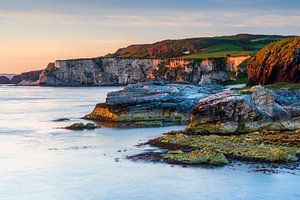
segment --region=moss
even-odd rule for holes
[[[230,85],[243,84],[247,84],[248,80],[248,78],[246,77],[242,78],[239,78],[235,80],[228,80],[221,83],[221,85],[225,86]]]
[[[293,162],[298,160],[298,156],[300,152],[300,130],[284,132],[268,131],[257,132],[240,135],[231,135],[227,136],[211,135],[202,136],[200,135],[188,135],[185,133],[177,132],[177,134],[171,133],[160,137],[149,143],[155,146],[181,147],[184,149],[192,149],[187,152],[181,151],[180,149],[176,151],[170,151],[162,154],[162,158],[170,162],[170,160],[175,162],[187,164],[199,164],[203,163],[212,164],[224,164],[228,163],[228,158],[234,158],[242,160],[252,160],[268,162]]]
[[[133,122],[133,126],[134,125],[145,127],[159,127],[164,126],[164,123],[161,121],[139,121],[137,122]]]
[[[165,159],[175,162],[185,164],[191,164],[195,165],[200,164],[221,165],[224,165],[230,163],[222,153],[217,153],[214,151],[205,151],[197,150],[186,153],[180,150],[176,150],[178,151],[170,151],[162,155],[162,158]]]
[[[282,89],[295,90],[300,89],[300,84],[298,83],[290,83],[281,82],[272,84],[266,85],[263,86],[269,89]],[[249,90],[252,86],[247,86],[240,88],[235,88],[231,90],[240,91],[245,91]]]
[[[286,89],[293,90],[300,89],[300,83],[290,83],[280,82],[278,83],[267,85],[264,87],[271,89]]]
[[[74,130],[82,130],[87,129],[89,130],[94,129],[97,127],[92,123],[87,123],[85,126],[85,124],[81,122],[79,123],[75,123],[69,126],[65,127],[65,129]]]
[[[85,126],[86,129],[95,129],[96,128],[95,124],[91,123],[87,123]]]

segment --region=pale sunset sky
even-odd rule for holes
[[[60,59],[87,57],[96,57],[113,52],[117,49],[135,43],[150,43],[166,39],[172,39],[207,36],[230,35],[239,33],[300,35],[300,0],[175,0],[73,0],[0,0],[0,73],[16,73],[45,68],[48,63]]]

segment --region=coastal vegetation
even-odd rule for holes
[[[226,165],[233,159],[266,162],[281,163],[294,162],[298,160],[300,155],[300,129],[293,131],[287,131],[283,132],[277,131],[262,131],[238,135],[217,135],[213,134],[209,135],[190,135],[188,131],[175,131],[168,133],[165,135],[149,141],[146,144],[164,149],[165,151],[158,153],[141,154],[136,156],[144,159],[161,160],[169,163],[182,164],[193,164]]]
[[[157,58],[161,59],[170,58],[184,58],[188,59],[205,58],[223,58],[229,55],[234,56],[250,55],[254,55],[258,50],[262,48],[266,45],[272,42],[285,38],[285,36],[271,35],[259,35],[241,34],[231,36],[211,37],[207,37],[186,39],[176,40],[167,40],[150,44],[136,45],[132,45],[126,48],[119,49],[113,54],[109,54],[108,57],[133,58]]]
[[[293,37],[274,42],[268,45],[259,51],[254,57],[250,59],[248,69],[249,85],[255,85],[260,84],[264,85],[271,84],[279,82],[300,83],[300,37]]]

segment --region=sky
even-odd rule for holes
[[[173,0],[0,0],[0,73],[16,73],[45,68],[48,63],[60,59],[95,57],[111,53],[121,47],[125,47],[131,44],[151,43],[167,39],[173,39],[208,36],[232,35],[240,33],[267,34],[300,35],[300,0],[294,0]]]

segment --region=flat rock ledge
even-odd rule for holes
[[[276,89],[270,89],[260,86],[256,86],[248,89],[237,91],[226,91],[201,99],[191,112],[190,121],[187,130],[193,134],[238,134],[264,130],[282,131],[300,129],[300,89],[290,89],[286,88]]]
[[[105,121],[121,123],[130,123],[137,126],[160,126],[178,124],[184,124],[188,122],[190,112],[199,101],[201,99],[209,96],[223,90],[223,87],[216,85],[210,85],[206,87],[193,85],[177,84],[167,84],[159,82],[152,82],[150,83],[144,83],[132,84],[119,91],[108,93],[107,98],[105,103],[97,104],[93,111],[84,117],[86,119],[100,121]]]

